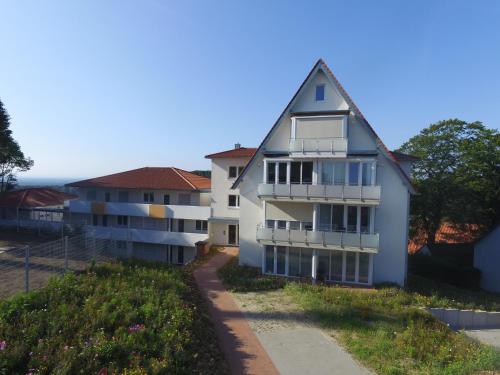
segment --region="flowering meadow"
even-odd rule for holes
[[[87,272],[78,275],[68,274],[63,277],[52,279],[47,287],[27,294],[20,294],[0,303],[0,373],[7,374],[122,374],[193,374],[225,374],[227,370],[202,298],[194,286],[190,273],[183,269],[155,263],[129,261],[93,267]]]

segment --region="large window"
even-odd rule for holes
[[[199,231],[207,231],[208,226],[208,222],[205,220],[196,220],[196,230]]]
[[[289,266],[288,275],[296,277],[300,276],[300,248],[293,247],[289,247]]]
[[[365,253],[360,253],[358,254],[359,260],[359,266],[358,271],[359,275],[358,278],[358,282],[363,283],[368,283],[369,281],[369,259],[370,255]]]
[[[356,260],[356,253],[352,252],[346,252],[346,271],[345,280],[348,282],[354,282],[355,280]]]
[[[290,184],[312,184],[313,166],[313,162],[306,161],[308,162],[290,162]]]
[[[331,255],[330,272],[330,276],[332,281],[336,281],[338,282],[342,281],[343,275],[343,252],[341,251],[334,250]]]
[[[267,245],[265,249],[265,272],[268,273],[274,273],[274,246],[268,245]]]
[[[277,258],[277,268],[276,273],[280,275],[282,275],[286,274],[286,262],[287,248],[284,246],[277,246],[276,250]]]
[[[344,222],[344,206],[342,205],[320,204],[319,221],[319,231],[342,231],[345,229]]]
[[[353,186],[354,185],[358,185],[360,164],[359,162],[350,162],[349,165],[349,185]]]
[[[370,226],[371,220],[371,209],[373,208],[367,207],[361,207],[360,217],[361,233],[370,233],[371,231],[371,224]]]
[[[271,184],[275,184],[276,178],[276,163],[272,162],[268,162],[270,163],[267,163],[267,183]]]
[[[117,225],[120,226],[124,227],[128,226],[128,216],[118,215],[117,218]]]
[[[278,162],[278,183],[281,184],[286,184],[287,182],[287,163],[280,162],[279,164]]]

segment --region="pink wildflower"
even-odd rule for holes
[[[129,327],[129,332],[131,333],[140,331],[144,329],[145,327],[145,325],[143,324],[136,324]]]
[[[0,342],[0,351],[2,351],[6,349],[7,345],[6,341],[4,340]]]

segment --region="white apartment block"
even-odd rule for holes
[[[76,189],[79,199],[69,201],[68,217],[66,220],[75,225],[82,225],[97,238],[112,240],[116,251],[120,256],[162,261],[175,264],[186,264],[196,257],[196,243],[208,240],[208,219],[210,215],[210,179],[176,168],[143,168],[76,182],[66,185]]]
[[[239,189],[232,189],[232,186],[256,150],[255,148],[246,148],[236,144],[234,149],[204,156],[212,161],[211,174],[212,187],[211,206],[211,214],[209,220],[209,232],[211,245],[223,245],[234,246],[239,244],[239,230],[240,204]]]
[[[306,277],[325,281],[368,285],[381,282],[393,282],[403,285],[406,279],[409,207],[410,195],[414,190],[409,179],[411,158],[388,150],[324,62],[319,59],[231,188],[239,190],[239,228],[240,264],[261,267],[264,273],[293,277]]]

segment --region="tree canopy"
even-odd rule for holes
[[[33,160],[25,156],[18,143],[14,140],[10,126],[10,118],[1,100],[0,101],[0,192],[3,192],[11,188],[16,180],[16,172],[29,170],[34,164]]]
[[[419,193],[413,197],[411,206],[412,226],[427,233],[428,242],[434,243],[435,235],[441,223],[446,220],[456,224],[477,224],[482,232],[491,229],[500,220],[500,133],[496,130],[487,128],[479,121],[470,123],[457,119],[449,119],[432,124],[410,139],[400,147],[399,151],[413,155],[419,158],[414,164],[413,181]]]

